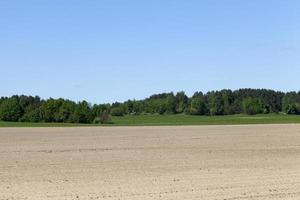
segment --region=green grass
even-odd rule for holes
[[[113,119],[114,125],[130,125],[134,126],[139,125],[223,125],[246,124],[265,124],[288,123],[300,123],[300,115],[294,115],[272,114],[266,115],[257,115],[253,116],[245,115],[239,115],[217,116],[202,116],[180,115],[152,115],[136,116],[114,117]]]
[[[180,115],[148,115],[134,116],[114,117],[112,118],[113,124],[105,125],[106,126],[147,126],[180,125],[223,125],[246,124],[271,124],[296,123],[300,123],[300,115],[269,114],[267,115],[257,115],[253,116],[245,115],[214,116],[202,116]],[[0,122],[0,127],[67,127],[90,126],[100,126],[102,125],[86,124],[81,124],[59,123],[33,123],[11,122]]]
[[[41,122],[37,123],[25,122],[8,122],[0,121],[0,127],[71,127],[88,126],[93,126],[93,124],[82,124],[64,123],[45,123]]]

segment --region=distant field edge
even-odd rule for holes
[[[287,124],[300,123],[300,115],[269,114],[264,115],[255,115],[251,116],[247,115],[237,115],[215,116],[204,116],[182,115],[146,115],[134,116],[112,117],[112,124],[107,124],[103,125],[99,124],[84,124],[62,123],[39,123],[17,122],[8,122],[0,121],[0,127],[92,127],[103,126],[107,127],[114,126],[169,126],[200,125],[230,125],[253,124]]]

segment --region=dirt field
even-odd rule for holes
[[[79,128],[0,128],[0,200],[26,199],[33,200],[56,199],[60,200],[83,199],[130,200],[221,200],[275,199],[294,200],[300,200],[300,125],[251,125],[247,126],[211,126],[189,127],[135,127]]]

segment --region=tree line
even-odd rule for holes
[[[57,99],[52,98],[45,100],[37,96],[16,95],[9,97],[0,97],[0,120],[5,121],[36,122],[53,122],[76,123],[110,123],[110,116],[138,115],[149,114],[177,114],[200,115],[217,115],[248,114],[250,115],[274,113],[300,114],[300,92],[283,92],[265,89],[245,89],[233,90],[225,89],[218,91],[211,91],[206,93],[196,92],[190,98],[183,92],[179,92],[175,94],[173,92],[167,93],[155,94],[143,100],[130,100],[123,102],[117,102],[110,104],[91,104],[86,101],[75,102],[70,100],[61,98]]]

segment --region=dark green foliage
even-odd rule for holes
[[[111,115],[114,116],[121,116],[125,115],[125,112],[123,107],[122,106],[118,106],[116,107],[112,107],[111,110]]]
[[[285,108],[285,112],[288,114],[298,114],[299,113],[299,109],[298,109],[296,104],[294,103],[292,104],[287,104]]]
[[[234,97],[236,101],[241,102],[247,97],[256,98],[260,99],[262,104],[264,105],[267,112],[272,113],[277,113],[281,111],[282,111],[282,105],[283,97],[286,95],[282,92],[274,91],[273,90],[261,89],[240,89],[233,92],[235,97]]]
[[[95,116],[99,116],[104,112],[110,113],[110,104],[98,104],[100,105],[95,104],[92,108],[92,115]]]
[[[41,109],[44,121],[47,122],[60,122],[59,117],[59,110],[62,103],[62,100],[58,99],[57,100],[50,98],[52,99],[47,100],[41,107]]]
[[[73,102],[69,100],[63,100],[59,108],[58,113],[57,121],[60,122],[71,122],[71,115],[74,113],[77,106],[76,103]]]
[[[223,113],[226,115],[234,114],[235,113],[234,104],[234,93],[230,90],[222,90],[221,92],[223,107]]]
[[[209,110],[207,105],[203,97],[199,96],[195,96],[197,97],[193,97],[191,101],[190,114],[195,115],[204,115],[208,114]]]
[[[134,115],[143,113],[144,111],[144,103],[141,101],[133,101],[132,109],[132,113],[128,113],[130,114],[134,114]]]
[[[92,110],[89,105],[86,101],[82,101],[77,104],[74,111],[70,116],[70,122],[75,123],[91,123],[94,118],[93,119]]]
[[[13,97],[6,99],[1,103],[0,108],[0,120],[7,121],[18,121],[21,117],[22,113],[22,109],[20,105],[19,106],[19,101],[18,97],[14,96]]]
[[[177,100],[173,93],[172,93],[168,95],[166,99],[166,111],[164,111],[168,114],[174,114],[176,113],[177,101]]]
[[[222,93],[223,92],[215,91],[211,92],[210,92],[206,95],[208,95],[208,102],[210,110],[210,114],[213,115],[223,115],[225,114],[224,109],[224,103]]]
[[[300,92],[296,93],[297,92],[288,92],[283,98],[282,102],[283,112],[286,112],[288,114],[300,114]]]
[[[175,97],[176,98],[176,102],[174,103],[176,103],[175,108],[176,113],[181,113],[185,112],[188,108],[188,105],[189,99],[186,94],[182,91],[183,92],[178,92]]]
[[[263,113],[264,109],[264,108],[263,104],[262,104],[260,99],[248,97],[243,100],[243,110],[245,114],[252,115],[259,114]]]
[[[43,121],[43,118],[41,110],[38,108],[33,110],[28,110],[22,117],[19,121],[26,122],[39,122]]]
[[[300,114],[300,92],[290,92],[286,93],[264,89],[241,89],[233,91],[226,89],[227,90],[213,91],[205,93],[197,92],[190,98],[183,92],[173,93],[167,93],[155,94],[143,100],[129,100],[122,103],[117,102],[112,104],[96,104],[92,106],[87,101],[77,102],[64,99],[53,99],[43,100],[38,97],[28,96],[20,95],[22,96],[0,97],[0,120],[5,121],[40,122],[82,123],[110,123],[110,116],[138,115],[161,114],[159,115],[176,114],[205,115],[226,115],[246,113],[251,115],[258,114],[276,113],[283,112],[289,114]]]

